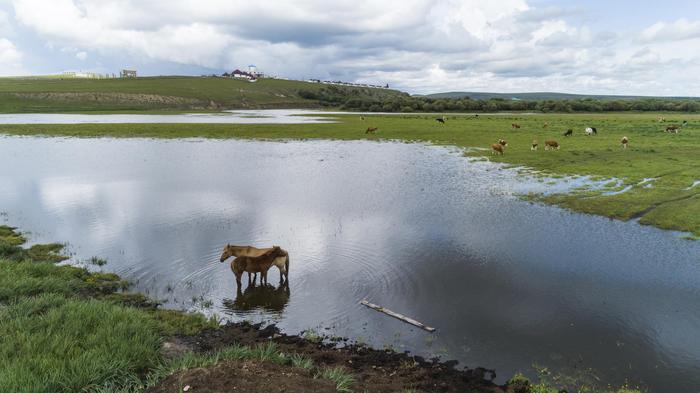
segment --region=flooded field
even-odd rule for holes
[[[325,112],[306,110],[281,110],[235,110],[212,113],[166,114],[58,114],[24,113],[0,114],[0,124],[109,124],[124,123],[131,124],[156,123],[227,124],[293,124],[326,123],[333,122],[327,118],[316,116]]]
[[[465,365],[495,368],[501,381],[519,370],[533,376],[533,363],[569,373],[592,368],[597,378],[614,384],[628,381],[650,387],[654,391],[694,391],[700,384],[700,308],[700,242],[683,241],[676,233],[520,201],[513,193],[559,189],[580,184],[532,180],[486,162],[470,161],[451,149],[414,144],[361,142],[270,142],[190,140],[94,139],[0,137],[0,220],[30,231],[33,242],[67,241],[75,264],[97,255],[109,260],[105,268],[135,282],[137,289],[163,300],[166,306],[214,313],[231,320],[273,321],[292,334],[307,329],[424,355],[460,360]],[[277,288],[277,270],[270,270],[272,286],[246,289],[238,294],[228,264],[218,262],[224,244],[282,245],[291,255],[290,287]],[[432,335],[358,305],[362,298],[413,317],[439,329]]]

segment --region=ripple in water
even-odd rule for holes
[[[273,320],[292,334],[311,327],[375,344],[457,359],[468,365],[496,368],[502,378],[529,369],[534,362],[558,370],[573,366],[594,368],[607,383],[640,382],[656,391],[689,391],[700,385],[700,342],[694,338],[700,327],[697,299],[700,292],[700,243],[680,240],[676,233],[519,201],[517,193],[559,191],[584,185],[589,179],[533,179],[495,164],[463,158],[458,150],[403,143],[344,142],[163,141],[136,139],[5,138],[0,145],[0,205],[10,223],[32,232],[33,242],[70,241],[75,262],[97,255],[108,258],[106,269],[118,272],[170,307],[197,310],[231,319]],[[282,245],[291,254],[290,286],[279,288],[276,268],[270,272],[270,286],[243,287],[239,293],[227,262],[219,263],[220,252],[225,244]],[[357,304],[364,298],[439,328],[434,337]]]

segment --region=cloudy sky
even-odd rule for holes
[[[125,67],[137,68],[141,75],[220,73],[251,64],[268,73],[298,79],[317,78],[385,84],[413,93],[448,91],[495,91],[499,92],[552,91],[579,93],[668,95],[700,95],[700,0],[635,1],[629,0],[399,0],[299,0],[295,1],[175,0],[0,0],[0,75],[51,74],[69,70],[114,73]]]

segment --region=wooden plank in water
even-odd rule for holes
[[[371,303],[366,300],[361,300],[360,304],[398,319],[405,322],[430,332],[434,332],[436,329],[428,326],[418,321],[375,304]]]

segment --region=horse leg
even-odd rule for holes
[[[242,284],[241,281],[242,272],[236,272],[235,274],[237,286],[237,289],[239,292]]]

